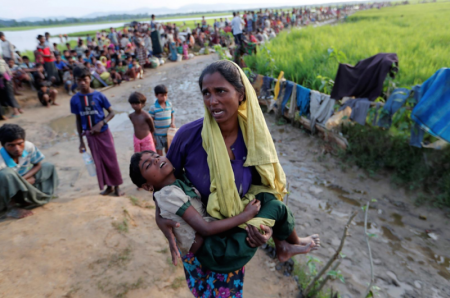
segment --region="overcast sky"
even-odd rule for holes
[[[95,12],[124,11],[124,12],[144,7],[165,7],[174,9],[191,4],[215,4],[210,0],[194,0],[190,1],[182,0],[158,1],[154,0],[93,0],[27,0],[13,1],[1,0],[0,18],[7,19],[17,19],[29,17],[70,16],[80,17]],[[340,2],[343,0],[281,0],[277,1],[257,0],[245,0],[241,2],[234,0],[234,3],[248,4],[252,6],[257,5],[263,7],[269,7],[275,5],[279,6],[286,5],[297,5],[330,2]],[[155,1],[161,3],[156,5]]]

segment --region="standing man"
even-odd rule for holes
[[[231,25],[233,32],[234,37],[235,39],[235,43],[241,45],[242,41],[242,21],[239,16],[236,12],[233,12],[233,20],[231,21]]]
[[[3,32],[0,32],[1,47],[2,51],[2,55],[6,62],[9,60],[14,58],[14,47],[6,38]]]
[[[114,46],[116,51],[120,50],[119,45],[118,37],[117,33],[114,28],[111,27],[110,30],[109,36],[108,36],[111,42]]]
[[[6,212],[6,216],[18,219],[33,215],[32,211],[26,210],[48,203],[53,196],[58,184],[58,176],[54,165],[43,161],[45,157],[34,144],[26,140],[25,135],[25,130],[16,124],[5,124],[0,129],[0,142],[2,146],[0,150],[0,215]]]
[[[72,97],[70,102],[71,108],[71,113],[76,114],[76,125],[80,141],[79,149],[81,153],[87,150],[83,138],[85,135],[95,164],[99,187],[101,191],[100,195],[108,195],[113,193],[117,196],[124,196],[119,187],[123,183],[120,170],[114,145],[113,137],[107,123],[115,116],[108,99],[101,93],[90,88],[91,78],[90,70],[83,66],[79,67],[78,66],[74,69],[73,73],[80,91]],[[104,110],[108,112],[106,116]]]
[[[50,36],[49,32],[45,32],[45,45],[49,48],[52,53],[56,50],[50,40]]]

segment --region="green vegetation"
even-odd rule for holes
[[[443,151],[423,148],[416,148],[409,145],[409,136],[399,134],[394,136],[385,130],[368,126],[352,125],[343,128],[343,132],[349,143],[347,151],[342,153],[343,159],[355,163],[360,167],[373,174],[382,169],[393,170],[392,175],[392,179],[393,183],[406,186],[411,190],[416,191],[422,188],[428,194],[423,194],[419,197],[423,202],[424,198],[437,206],[450,206],[450,147]]]
[[[247,65],[258,73],[277,77],[280,71],[284,71],[286,78],[309,88],[330,94],[339,63],[355,64],[360,60],[367,58],[378,53],[389,52],[397,53],[399,60],[399,72],[394,80],[386,80],[383,95],[376,101],[384,101],[389,91],[397,87],[411,87],[416,84],[421,84],[439,69],[450,65],[450,55],[448,55],[448,40],[450,40],[450,23],[448,19],[450,8],[450,2],[426,3],[425,4],[405,5],[364,11],[356,13],[343,23],[335,26],[310,27],[283,33],[265,47],[260,48],[257,55],[244,57]],[[375,108],[371,108],[366,126],[355,125],[342,128],[349,143],[349,149],[341,155],[344,159],[353,162],[373,175],[381,169],[391,170],[394,183],[408,186],[412,190],[423,190],[425,194],[420,197],[439,205],[450,206],[450,151],[435,151],[431,149],[420,149],[408,146],[412,122],[410,118],[412,104],[409,99],[405,105],[393,117],[393,126],[388,130],[371,127],[372,120],[375,114]],[[425,139],[432,142],[436,139],[428,135]]]
[[[353,64],[378,53],[392,52],[397,53],[399,60],[399,73],[395,80],[398,86],[404,86],[408,87],[423,82],[439,69],[450,65],[450,55],[448,55],[448,40],[450,40],[450,23],[448,19],[450,12],[450,2],[436,3],[397,6],[359,12],[348,18],[346,22],[335,26],[311,27],[284,32],[267,46],[271,55],[265,55],[263,51],[259,51],[257,55],[245,57],[245,61],[249,67],[255,70],[260,74],[270,73],[271,58],[274,59],[274,75],[277,76],[281,70],[285,72],[286,78],[318,91],[322,81],[316,77],[319,75],[334,79],[338,66],[335,58],[330,59],[330,49],[334,48],[345,54],[345,60],[339,62]]]

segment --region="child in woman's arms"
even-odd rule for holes
[[[248,204],[242,213],[233,217],[218,220],[207,215],[198,192],[187,180],[176,179],[173,166],[167,158],[159,155],[152,151],[143,151],[132,156],[130,164],[130,178],[137,187],[142,188],[148,191],[154,191],[154,196],[157,206],[157,210],[163,218],[170,219],[180,223],[180,227],[173,230],[177,241],[177,245],[183,256],[190,252],[195,254],[202,245],[205,237],[215,235],[232,229],[248,221],[257,215],[261,207],[261,202],[255,199]],[[305,253],[317,249],[317,245],[314,240],[319,241],[318,237],[303,246],[297,246],[292,255]],[[173,264],[177,264],[177,247],[171,247]]]

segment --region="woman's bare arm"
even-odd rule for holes
[[[199,212],[192,206],[188,207],[182,217],[197,233],[204,237],[205,237],[221,233],[227,231],[244,223],[256,216],[260,209],[260,203],[258,200],[254,200],[249,203],[243,212],[233,217],[228,218],[220,220],[210,222],[206,222]]]

